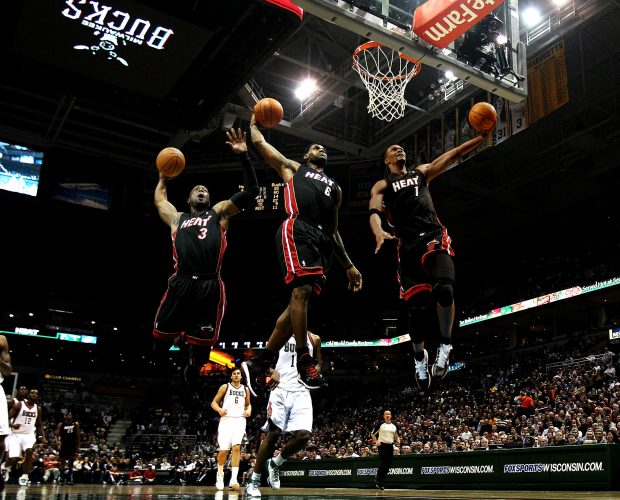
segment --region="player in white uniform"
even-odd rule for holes
[[[42,411],[40,405],[37,404],[38,398],[38,389],[30,389],[27,400],[14,405],[9,412],[9,416],[12,420],[11,426],[11,432],[5,441],[9,458],[7,462],[8,468],[16,463],[23,454],[24,458],[22,469],[23,473],[19,480],[20,485],[24,485],[28,483],[29,474],[32,467],[33,457],[33,447],[36,443],[36,435],[35,431],[40,434],[42,444],[46,445],[46,440],[42,424]]]
[[[6,395],[3,387],[1,383],[4,379],[4,376],[9,376],[12,372],[11,358],[10,358],[8,342],[4,335],[0,335],[0,419],[0,463],[4,460],[5,448],[5,437],[9,434],[10,430],[9,426],[8,409],[6,402]],[[0,493],[4,488],[4,475],[0,473]]]
[[[311,436],[313,421],[313,409],[310,391],[299,382],[296,361],[296,343],[294,336],[279,350],[275,371],[271,373],[270,387],[272,388],[267,409],[268,420],[261,430],[267,432],[260,445],[250,482],[246,489],[246,495],[254,497],[262,496],[259,489],[262,470],[266,465],[268,473],[268,481],[273,489],[280,489],[279,469],[283,462],[305,447]],[[316,368],[319,372],[322,362],[321,349],[321,339],[316,335],[308,331],[307,342],[310,354],[317,362]],[[290,432],[294,434],[283,447],[279,455],[272,458],[277,441],[283,432]]]
[[[224,466],[232,445],[231,467],[232,471],[229,486],[232,490],[239,490],[238,475],[241,451],[240,446],[246,430],[246,418],[251,415],[250,392],[246,386],[241,383],[241,371],[238,367],[231,372],[231,382],[221,386],[210,405],[221,417],[218,428],[218,440],[219,450],[217,458],[218,468],[216,479],[216,487],[219,491],[224,489]]]

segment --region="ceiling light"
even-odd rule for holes
[[[533,7],[529,7],[524,9],[522,13],[522,17],[524,24],[528,27],[532,27],[538,24],[541,20],[541,13],[537,8]]]
[[[301,82],[295,91],[296,98],[302,101],[306,99],[315,93],[317,89],[317,85],[316,80],[311,78],[308,78]]]

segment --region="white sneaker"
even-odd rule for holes
[[[29,480],[29,478],[27,474],[23,474],[19,479],[19,485],[24,486],[25,486],[28,484]]]
[[[431,376],[428,369],[428,353],[426,349],[423,350],[424,356],[422,361],[415,360],[415,376],[418,387],[422,390],[428,390],[430,386],[431,382]]]
[[[268,482],[270,486],[274,489],[280,489],[280,470],[278,466],[273,463],[273,459],[269,459],[266,464],[268,473]]]
[[[246,488],[246,495],[252,497],[261,497],[261,493],[259,489],[260,484],[259,481],[250,480]]]
[[[221,491],[222,490],[224,489],[224,476],[219,474],[217,474],[216,479],[216,484],[215,482],[216,489]]]
[[[448,372],[449,364],[449,356],[452,349],[452,345],[441,344],[437,351],[437,356],[435,361],[432,367],[432,375],[440,379],[444,378]]]

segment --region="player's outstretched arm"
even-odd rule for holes
[[[168,179],[160,174],[159,180],[154,193],[154,203],[158,211],[160,217],[164,223],[171,227],[172,232],[176,231],[180,219],[180,215],[172,203],[169,202],[167,196],[167,183]]]
[[[429,164],[421,165],[418,169],[423,173],[426,178],[427,183],[445,171],[461,157],[476,149],[482,143],[487,140],[491,133],[491,131],[489,131],[465,142],[459,146],[450,150],[438,157]]]
[[[258,194],[259,191],[257,177],[251,160],[248,153],[246,138],[246,133],[241,131],[241,129],[231,129],[226,132],[228,139],[226,143],[231,149],[240,158],[243,175],[243,181],[244,189],[234,194],[229,200],[225,200],[214,205],[213,210],[222,218],[226,219],[238,213],[242,210],[248,207]]]
[[[267,162],[278,174],[284,182],[288,182],[300,166],[298,162],[288,159],[269,143],[265,139],[258,127],[254,114],[251,118],[250,124],[251,140],[261,155]]]

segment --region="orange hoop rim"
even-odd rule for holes
[[[422,67],[422,63],[418,60],[410,57],[400,52],[397,52],[400,58],[404,59],[414,64],[415,66],[413,70],[403,75],[393,76],[386,76],[380,77],[362,69],[358,62],[358,55],[363,51],[378,47],[384,47],[384,45],[379,42],[372,41],[368,41],[356,48],[352,57],[354,66],[361,72],[375,79],[384,81],[397,80],[401,80],[414,77],[419,73]]]

